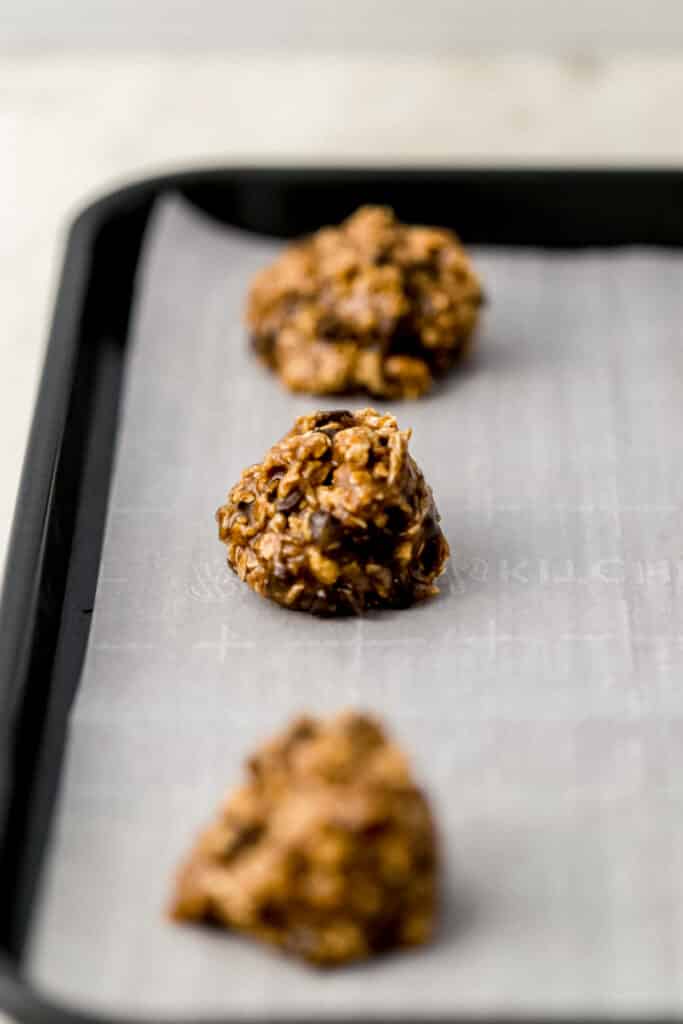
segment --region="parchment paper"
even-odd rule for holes
[[[413,451],[433,488],[455,556],[440,598],[410,610],[336,622],[290,613],[255,596],[227,571],[212,515],[245,464],[258,460],[298,414],[325,402],[289,395],[251,358],[240,319],[248,280],[276,252],[277,244],[217,226],[172,197],[159,205],[149,231],[139,286],[118,453],[87,662],[72,717],[65,775],[29,958],[29,974],[46,992],[92,1009],[263,1020],[373,1015],[381,1019],[474,1012],[683,1012],[683,586],[682,473],[683,257],[648,250],[563,254],[480,250],[475,257],[490,298],[476,358],[425,401],[394,405],[399,422],[414,427]],[[439,940],[425,950],[334,973],[318,973],[237,937],[168,923],[163,914],[175,866],[228,787],[238,782],[244,754],[299,711],[328,712],[353,704],[377,712],[407,747],[440,819],[448,882]]]

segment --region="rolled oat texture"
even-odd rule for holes
[[[441,530],[432,492],[408,450],[410,431],[400,431],[394,417],[368,409],[353,413],[342,409],[299,416],[291,430],[269,451],[262,462],[246,469],[217,514],[220,538],[227,546],[227,562],[238,576],[259,594],[292,609],[323,615],[359,614],[373,608],[405,607],[439,592],[436,584],[449,556],[449,546]]]
[[[480,284],[466,253],[454,232],[444,228],[411,226],[400,223],[390,208],[365,206],[337,227],[325,227],[306,239],[287,247],[278,260],[255,277],[248,299],[247,320],[255,351],[290,390],[321,394],[366,391],[375,396],[414,399],[431,389],[434,378],[443,375],[470,347],[482,299]]]
[[[429,805],[413,781],[405,756],[371,717],[349,711],[325,722],[306,717],[297,721],[248,760],[246,782],[232,793],[212,824],[201,835],[178,875],[171,905],[171,916],[180,921],[206,921],[235,929],[321,965],[343,964],[395,948],[417,945],[427,941],[433,931],[437,893],[437,854],[435,832]]]

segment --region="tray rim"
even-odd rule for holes
[[[55,482],[64,448],[64,426],[73,401],[75,363],[84,341],[83,324],[92,277],[95,249],[103,228],[134,209],[145,221],[156,198],[164,192],[251,182],[286,181],[322,185],[345,179],[360,185],[380,178],[397,183],[426,179],[447,183],[484,181],[502,187],[512,183],[597,183],[606,186],[623,182],[643,186],[672,185],[680,199],[679,245],[683,247],[683,167],[627,167],[407,166],[396,169],[389,166],[261,166],[235,164],[230,166],[177,170],[140,178],[91,199],[70,223],[16,502],[7,553],[0,605],[0,712],[0,850],[6,839],[5,800],[13,791],[9,762],[31,670],[31,657],[41,639],[37,631],[38,609],[43,598],[46,540],[47,531],[56,513]],[[44,997],[22,977],[17,963],[0,950],[0,1008],[22,1023],[53,1022],[57,1024],[123,1024],[137,1019],[132,1017],[103,1016]],[[504,1014],[493,1017],[463,1015],[443,1017],[444,1021],[532,1022],[548,1019],[542,1015]],[[564,1015],[554,1018],[575,1022],[594,1020],[666,1021],[680,1018],[672,1016],[588,1015]],[[332,1021],[361,1021],[351,1011],[328,1020]],[[55,643],[62,627],[57,613]],[[240,1021],[228,1012],[219,1019]],[[371,1024],[379,1018],[362,1018]],[[192,1019],[217,1021],[214,1017]]]

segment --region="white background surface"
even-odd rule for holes
[[[4,0],[0,10],[0,36],[12,45],[27,48],[70,45],[126,49],[135,46],[169,46],[182,51],[195,47],[235,51],[384,52],[432,55],[477,50],[506,52],[519,49],[552,51],[672,48],[683,33],[683,6],[679,0],[572,0],[390,0],[218,0],[68,0]]]
[[[589,47],[563,57],[428,55],[429,46],[443,50],[438,34],[427,36],[423,21],[398,19],[382,33],[390,3],[368,5],[378,20],[366,41],[415,52],[326,56],[274,53],[236,57],[179,50],[188,16],[182,4],[170,4],[167,17],[156,21],[160,33],[173,36],[176,52],[158,53],[125,50],[135,12],[149,39],[155,8],[123,0],[116,9],[88,3],[91,19],[78,18],[86,4],[3,0],[0,15],[0,117],[0,562],[4,553],[67,223],[83,202],[131,177],[176,166],[244,162],[528,163],[682,164],[683,59],[675,54],[598,57]],[[683,4],[632,5],[603,0],[595,5],[595,39],[608,45],[598,27],[619,7],[610,45],[639,38],[653,43],[652,32],[676,44]],[[540,46],[535,14],[542,3],[500,6],[502,22],[489,18],[492,44],[501,45],[507,23],[518,45],[522,22]],[[568,16],[554,3],[556,33],[546,45],[566,50]],[[333,6],[326,3],[314,37],[320,45],[333,40]],[[100,43],[105,39],[118,51],[54,50],[59,43]],[[452,24],[454,5],[432,1],[424,9]],[[285,45],[269,34],[284,24],[281,13],[260,21],[269,43]],[[358,50],[361,29],[347,16],[348,50]],[[293,34],[313,0],[291,6]],[[479,5],[476,23],[483,29],[485,11],[492,12],[492,0]],[[669,20],[659,24],[656,9],[668,9]],[[253,18],[264,8],[261,1],[249,5]],[[515,29],[510,20],[513,7],[522,20]],[[200,25],[188,34],[198,44]],[[36,52],[47,40],[54,49]]]

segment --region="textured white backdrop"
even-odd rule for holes
[[[670,48],[683,41],[683,4],[678,0],[651,0],[647,3],[619,0],[488,0],[280,0],[113,0],[4,0],[0,8],[0,39],[13,46],[34,47],[92,46],[112,48],[170,46],[182,49],[192,46],[240,50],[363,52],[401,52],[415,54],[444,54],[471,49],[504,51],[537,49],[557,51]]]

